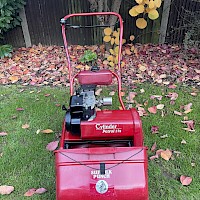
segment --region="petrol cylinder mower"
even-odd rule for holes
[[[143,143],[143,134],[141,121],[138,113],[136,109],[132,109],[126,110],[122,98],[121,91],[122,87],[121,76],[121,54],[122,44],[123,24],[121,16],[117,13],[111,12],[99,12],[95,13],[79,13],[66,15],[61,21],[62,32],[67,59],[70,85],[70,101],[68,110],[64,105],[62,110],[66,110],[66,114],[63,123],[59,149],[55,151],[56,179],[56,200],[148,200],[147,150]],[[120,34],[118,60],[118,66],[116,71],[107,69],[101,69],[96,66],[91,66],[90,70],[81,70],[73,76],[66,35],[68,25],[74,28],[84,28],[84,26],[74,26],[68,23],[69,18],[91,16],[105,16],[107,15],[113,15],[118,18],[120,29]],[[108,97],[98,100],[95,93],[97,85],[101,87],[111,85],[114,78],[118,84],[118,97],[122,110],[103,110],[97,111],[96,106],[112,105],[112,98]],[[75,80],[78,80],[79,88],[74,91]]]

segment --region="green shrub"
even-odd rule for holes
[[[85,63],[92,63],[93,65],[93,63],[97,58],[97,54],[96,53],[91,51],[92,50],[86,50],[84,54],[80,59],[80,62]]]
[[[12,54],[12,50],[13,50],[11,45],[0,45],[0,57],[1,59],[5,57],[11,57],[12,56],[11,52]]]
[[[0,37],[2,40],[4,33],[20,24],[19,10],[22,9],[25,4],[25,0],[0,0]]]

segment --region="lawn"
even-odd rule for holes
[[[65,113],[60,109],[62,104],[68,105],[69,93],[65,88],[59,87],[32,87],[15,85],[9,86],[0,86],[0,103],[1,111],[0,115],[1,123],[0,132],[7,132],[8,136],[0,136],[0,185],[11,185],[15,187],[14,192],[9,195],[0,196],[1,200],[21,200],[26,199],[55,200],[55,182],[54,159],[54,154],[46,150],[46,145],[50,142],[58,138],[61,131],[61,123]],[[161,158],[153,160],[149,160],[149,188],[150,200],[199,200],[200,194],[200,180],[199,182],[200,172],[199,167],[200,159],[199,155],[200,149],[200,107],[199,92],[189,87],[183,86],[179,86],[175,89],[170,89],[165,86],[158,86],[143,83],[138,85],[134,91],[137,92],[135,99],[139,104],[145,104],[145,110],[153,105],[164,104],[165,106],[162,110],[158,110],[156,114],[152,114],[148,112],[148,116],[143,116],[142,119],[145,138],[145,145],[149,147],[148,157],[156,154],[150,150],[155,141],[157,144],[157,149],[169,149],[173,151],[172,158],[168,161]],[[23,196],[26,191],[31,188],[40,188],[45,187],[48,191],[44,194],[27,197]],[[181,129],[187,127],[186,124],[181,123],[186,115],[189,120],[195,120],[195,132],[191,132]],[[174,110],[181,111],[180,106],[192,103],[192,111],[181,116],[174,114]],[[192,183],[188,186],[182,186],[179,180],[181,175],[192,176]],[[175,92],[179,95],[174,104],[170,104],[170,99],[164,96],[171,92]],[[150,99],[150,95],[163,95],[161,102],[155,99]],[[159,133],[155,134],[151,133],[151,126],[159,126]],[[37,130],[52,129],[54,132],[50,134],[43,134]],[[114,99],[114,109],[118,108],[117,100],[115,94]],[[28,124],[29,128],[25,129],[21,128],[23,124]],[[23,111],[17,111],[16,108],[23,108]],[[181,143],[182,139],[186,141],[186,145]],[[167,137],[163,138],[159,137],[167,134]],[[196,96],[191,96],[191,92],[195,93]],[[141,89],[145,89],[142,94]],[[107,95],[110,92],[106,91]]]

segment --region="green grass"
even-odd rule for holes
[[[39,88],[33,87],[11,86],[1,86],[0,106],[1,110],[0,115],[1,123],[0,132],[4,131],[9,134],[4,137],[0,137],[0,153],[4,153],[0,159],[0,185],[14,185],[15,191],[9,195],[0,196],[4,200],[22,200],[27,198],[22,195],[30,188],[38,188],[42,187],[47,188],[48,192],[44,194],[31,196],[28,199],[55,200],[55,183],[54,156],[52,152],[48,152],[45,148],[48,143],[54,140],[61,131],[61,124],[65,113],[56,104],[63,104],[68,105],[69,93],[63,88],[53,87],[43,87]],[[159,102],[165,104],[164,111],[167,114],[162,118],[160,110],[156,115],[150,114],[142,119],[145,138],[145,145],[150,148],[155,141],[157,144],[157,149],[165,149],[167,148],[181,152],[180,156],[173,155],[174,160],[166,161],[160,158],[153,161],[149,161],[149,188],[150,200],[198,200],[200,196],[200,180],[199,182],[200,172],[199,167],[200,159],[199,155],[200,149],[200,108],[199,93],[197,97],[190,96],[191,88],[187,87],[180,87],[173,90],[146,84],[141,84],[134,91],[138,92],[136,99],[139,103],[143,103],[148,99],[148,104],[145,109],[151,106],[159,104],[158,100],[150,100],[150,95],[163,95],[163,99]],[[192,107],[193,111],[187,115],[189,119],[195,120],[195,132],[191,133],[181,129],[186,126],[180,122],[184,117],[172,114],[174,110],[179,110],[180,105],[184,105],[189,103],[193,103]],[[191,185],[187,187],[181,186],[179,179],[180,175],[187,175],[193,178]],[[170,105],[170,100],[164,96],[170,91],[178,92],[179,96],[174,105]],[[48,128],[54,130],[54,134],[35,134],[38,129],[42,130]],[[151,125],[159,126],[159,134],[151,134]],[[30,124],[30,128],[22,130],[21,126],[26,123]],[[114,107],[117,108],[117,98],[114,96]],[[166,134],[169,136],[165,140],[159,137]],[[145,93],[139,94],[141,88],[145,88]],[[20,107],[24,108],[24,111],[15,111]],[[187,144],[181,144],[182,139],[186,140]],[[52,95],[47,97],[43,96],[48,93]],[[148,156],[154,155],[149,150]],[[191,163],[196,163],[195,167],[192,167]],[[17,116],[13,120],[12,116]],[[20,92],[21,88],[25,91]]]

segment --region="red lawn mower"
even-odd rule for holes
[[[134,109],[126,110],[121,95],[121,71],[120,67],[122,43],[123,23],[120,15],[113,12],[104,12],[100,13],[84,13],[70,14],[61,19],[62,31],[68,64],[69,77],[70,83],[70,102],[64,119],[59,149],[55,151],[56,161],[56,199],[60,200],[148,200],[147,149],[143,144],[143,134],[141,121],[138,112]],[[66,37],[66,27],[68,18],[87,16],[104,16],[107,15],[113,15],[119,18],[120,30],[120,38],[118,58],[118,66],[117,73],[108,69],[100,69],[96,67],[91,67],[91,70],[83,70],[74,75],[72,73],[72,69],[68,49],[68,45]],[[100,104],[105,106],[112,104],[112,99],[108,97],[98,101],[95,95],[96,86],[107,86],[112,84],[114,76],[118,83],[118,98],[123,110],[106,110],[96,111],[96,106]],[[79,83],[79,88],[74,92],[74,84],[76,78]]]

